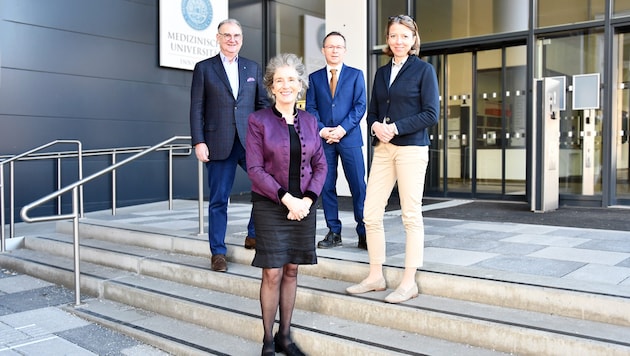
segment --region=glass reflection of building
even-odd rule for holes
[[[365,43],[349,43],[353,56],[363,57],[368,89],[375,69],[389,59],[381,54],[388,15],[411,14],[419,25],[422,42],[421,55],[436,68],[442,93],[442,111],[439,125],[432,132],[431,159],[426,196],[516,200],[527,201],[531,196],[530,190],[533,140],[531,136],[535,102],[532,94],[535,81],[545,77],[557,77],[565,82],[565,96],[560,116],[560,147],[559,188],[561,204],[593,206],[630,205],[630,148],[628,126],[630,107],[630,43],[627,34],[630,28],[630,0],[376,0],[365,2],[346,0],[230,2],[230,15],[245,23],[247,39],[244,55],[262,60],[280,52],[292,52],[308,56],[304,32],[313,31],[304,25],[307,18],[325,19],[326,30],[337,30],[352,35],[365,30]],[[599,108],[586,110],[575,109],[573,101],[573,77],[586,74],[600,74]],[[336,9],[353,8],[351,13],[336,14]],[[592,158],[588,170],[585,161]]]

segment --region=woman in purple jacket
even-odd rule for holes
[[[304,355],[291,339],[290,327],[297,289],[298,264],[317,264],[315,245],[316,221],[316,201],[321,192],[326,177],[327,165],[318,133],[317,119],[309,113],[296,108],[297,100],[309,85],[305,67],[299,58],[293,54],[280,54],[269,61],[263,80],[266,88],[274,103],[271,107],[250,114],[246,144],[246,158],[248,174],[252,182],[252,195],[254,223],[257,238],[256,253],[251,265],[263,268],[260,292],[260,299],[264,332],[262,355],[274,355],[276,351],[292,355]],[[280,311],[280,321],[278,333],[273,337],[273,325],[278,307]]]

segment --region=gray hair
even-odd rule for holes
[[[242,31],[242,27],[239,21],[235,19],[231,18],[229,18],[220,22],[217,27],[217,30],[220,31],[221,26],[228,23],[237,25]]]
[[[298,98],[302,97],[309,85],[308,78],[306,71],[306,68],[301,59],[292,53],[281,53],[270,59],[267,65],[263,80],[264,85],[270,98],[275,101],[272,91],[274,75],[277,70],[282,67],[291,67],[295,69],[298,74],[298,79],[302,85],[302,89],[299,94]]]

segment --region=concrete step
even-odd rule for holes
[[[203,354],[207,352],[222,354],[254,354],[259,352],[262,327],[259,315],[259,300],[183,284],[84,262],[81,280],[86,293],[97,293],[100,299],[84,298],[82,306],[68,307],[68,311],[84,316],[89,315],[90,320],[117,329],[150,344],[176,354]],[[293,318],[293,337],[309,355],[349,354],[372,355],[419,355],[442,354],[465,355],[499,355],[503,353],[448,341],[386,327],[382,327],[304,310],[297,308]],[[73,279],[72,260],[61,256],[52,256],[44,252],[25,249],[12,252],[11,257],[15,263],[9,267],[16,270],[36,270],[40,278],[47,277],[57,284]],[[230,335],[225,340],[219,337],[209,339],[213,335]],[[231,345],[239,345],[243,352],[231,349]],[[167,331],[177,327],[178,333],[172,334]],[[192,325],[189,333],[186,325]],[[239,284],[237,273],[235,284]]]
[[[341,318],[335,325],[345,325],[338,335],[346,336],[350,328],[344,323],[354,322],[361,326],[390,329],[434,339],[444,339],[457,345],[468,344],[487,349],[526,354],[550,354],[572,352],[592,354],[623,354],[630,351],[626,336],[630,329],[612,324],[573,319],[545,313],[532,312],[425,294],[402,305],[387,305],[381,301],[387,292],[373,293],[360,297],[348,296],[343,292],[348,282],[336,279],[337,271],[351,269],[355,262],[322,260],[309,274],[301,272],[296,309],[311,315],[310,319],[323,316],[327,319]],[[244,259],[247,263],[230,263],[229,273],[216,273],[208,271],[208,257],[191,256],[137,246],[122,245],[119,236],[115,242],[82,237],[81,260],[123,269],[129,273],[160,278],[171,283],[179,283],[177,290],[192,286],[228,295],[231,300],[236,296],[255,301],[255,308],[249,314],[259,313],[258,294],[260,270],[248,265],[253,252],[242,249],[232,249],[236,255],[249,254],[249,257],[233,257]],[[70,237],[64,234],[52,234],[46,237],[25,239],[26,250],[19,253],[39,253],[50,257],[46,251],[53,251],[68,264],[66,280],[72,281],[71,266],[72,247]],[[103,297],[145,309],[149,307],[136,301],[123,298],[131,292],[125,291]],[[108,282],[107,287],[90,287],[97,296],[115,289]],[[104,280],[120,280],[121,271],[100,277]],[[336,268],[327,268],[317,271],[317,266],[333,263]],[[83,276],[95,274],[82,267]],[[120,234],[128,234],[133,241],[140,241],[127,231]],[[253,338],[259,338],[263,331],[259,331]],[[139,300],[152,299],[140,295]],[[383,334],[379,331],[371,341]],[[165,302],[154,300],[159,306]],[[500,284],[495,282],[495,288],[500,289]],[[449,349],[456,349],[455,345],[449,345]],[[25,259],[36,261],[34,256]],[[153,235],[157,239],[168,238]],[[177,315],[178,320],[186,317]],[[43,257],[41,263],[48,263]],[[528,293],[527,288],[520,293]],[[408,336],[406,340],[416,340]],[[258,319],[255,324],[261,327]]]
[[[630,295],[617,295],[608,290],[594,290],[587,292],[566,286],[553,286],[543,281],[509,282],[489,278],[465,276],[451,273],[420,271],[417,279],[421,294],[473,302],[501,307],[531,311],[630,327]],[[135,226],[100,220],[84,219],[80,226],[81,238],[90,238],[128,245],[151,248],[171,252],[210,258],[206,237],[202,237],[174,232],[164,233],[165,230],[140,230]],[[335,258],[320,258],[317,265],[300,267],[300,273],[328,279],[344,281],[350,284],[359,283],[369,270],[369,264]],[[250,264],[255,252],[241,248],[229,248],[227,257],[231,263]],[[386,265],[384,272],[387,280],[395,287],[402,278],[402,269]],[[68,234],[72,232],[72,224],[68,222],[57,223],[57,231]]]
[[[64,310],[87,320],[120,332],[143,342],[154,346],[174,355],[253,355],[259,352],[260,346],[259,342],[224,333],[195,324],[187,322],[135,307],[104,299],[90,298],[85,300],[81,306],[65,306]]]

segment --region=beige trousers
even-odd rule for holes
[[[424,228],[422,212],[422,201],[425,178],[428,162],[428,146],[397,146],[390,143],[378,143],[375,148],[370,172],[367,183],[366,199],[364,206],[364,220],[365,224],[369,259],[371,264],[384,264],[386,260],[386,245],[383,221],[386,206],[394,186],[397,181],[402,213],[402,220],[406,233],[405,267],[417,268],[423,266]]]

